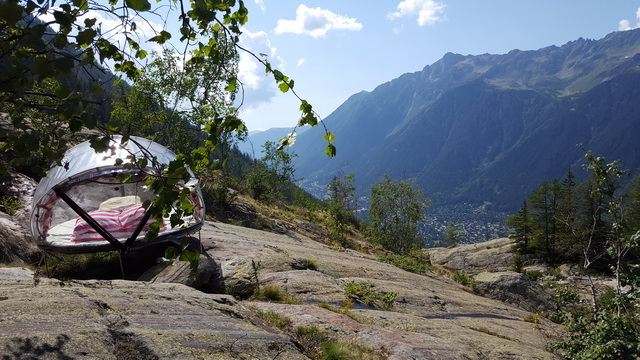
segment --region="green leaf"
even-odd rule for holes
[[[333,144],[329,144],[325,149],[325,153],[331,158],[335,157],[336,155],[336,149],[334,145]]]
[[[125,2],[126,6],[134,10],[139,11],[147,11],[151,9],[151,7],[150,3],[146,0],[125,0]]]
[[[281,92],[286,93],[289,89],[290,88],[288,84],[285,82],[284,82],[279,85],[278,86]]]
[[[312,111],[312,106],[305,100],[301,100],[300,111],[301,111],[306,114],[307,113],[311,113]]]
[[[179,255],[179,251],[178,248],[174,247],[168,247],[165,251],[164,257],[168,259],[174,259]]]
[[[105,136],[106,137],[96,137],[91,139],[90,142],[90,146],[97,152],[105,152],[109,150],[110,148],[109,143],[110,145],[110,138]]]
[[[145,59],[148,54],[148,52],[147,51],[140,49],[142,50],[138,50],[135,55],[137,59]]]
[[[160,32],[160,34],[153,37],[148,40],[148,42],[156,42],[159,44],[163,44],[168,40],[171,38],[171,34],[168,32],[163,30],[163,31]]]
[[[88,18],[84,20],[85,26],[89,28],[90,27],[94,26],[97,20],[96,18]]]
[[[33,61],[31,65],[32,67],[31,71],[36,75],[46,75],[51,73],[50,65],[47,59],[43,57],[36,57]]]
[[[85,0],[74,0],[71,2],[75,5],[74,6],[78,7],[78,9],[83,11],[88,10],[88,2]]]
[[[0,20],[4,20],[9,24],[14,24],[18,22],[22,19],[23,10],[22,6],[19,5],[17,1],[2,1],[0,4]]]
[[[323,139],[330,143],[332,143],[334,141],[335,137],[335,135],[330,132],[327,132]]]
[[[72,132],[77,132],[81,130],[83,126],[83,122],[79,119],[75,118],[71,118],[69,122],[69,128],[71,131]]]
[[[84,112],[81,117],[83,122],[85,126],[89,129],[95,128],[97,124],[97,120],[98,120],[96,116],[87,112]]]
[[[286,136],[280,139],[279,138],[279,143],[278,150],[283,150],[285,146],[289,146],[289,138],[290,137]]]
[[[92,44],[97,33],[95,30],[89,28],[79,32],[76,38],[77,43],[81,45],[85,44],[88,45]]]
[[[229,82],[229,83],[225,88],[226,91],[232,92],[236,91],[237,87],[237,80],[236,78],[232,78]]]

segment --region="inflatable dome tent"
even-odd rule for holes
[[[143,156],[154,157],[161,164],[167,164],[177,156],[162,145],[144,138],[132,137],[126,142],[122,142],[122,136],[114,136],[110,143],[110,151],[97,153],[86,141],[68,150],[61,161],[62,166],[53,166],[37,186],[33,200],[30,220],[31,234],[42,249],[60,253],[85,253],[117,250],[122,252],[131,248],[142,247],[151,243],[143,241],[152,213],[143,207],[144,201],[155,199],[155,194],[145,188],[144,174],[152,169],[128,169],[122,165],[117,165],[119,158],[124,163],[130,163],[132,155],[136,160]],[[186,235],[199,230],[203,223],[205,210],[202,195],[195,176],[190,172],[192,176],[187,182],[179,184],[192,190],[191,202],[194,210],[192,214],[183,218],[184,224],[172,228],[168,218],[161,225],[159,235],[152,243]],[[119,174],[133,175],[134,181],[123,183],[116,179]]]

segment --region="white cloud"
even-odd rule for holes
[[[263,13],[264,12],[266,11],[266,6],[264,5],[264,1],[262,0],[255,0],[256,5],[258,5]]]
[[[397,11],[387,14],[388,18],[393,19],[404,17],[417,17],[418,26],[432,25],[445,19],[441,14],[444,12],[445,5],[433,0],[404,0],[397,5]]]
[[[636,12],[636,17],[637,21],[635,25],[636,26],[632,26],[630,21],[626,19],[621,20],[619,23],[618,30],[623,31],[630,30],[638,28],[640,28],[640,7]]]
[[[322,37],[330,30],[343,30],[360,31],[363,26],[356,18],[350,18],[340,15],[334,13],[329,10],[318,8],[308,8],[305,4],[300,4],[296,11],[296,16],[295,20],[286,20],[282,19],[278,20],[275,32],[278,34],[286,33],[303,34],[309,35],[315,38]]]
[[[626,30],[630,30],[631,29],[629,20],[624,19],[619,22],[618,30],[622,31]]]
[[[123,20],[107,12],[101,12],[93,10],[89,10],[78,18],[77,24],[84,24],[85,19],[96,19],[96,27],[100,29],[102,36],[117,46],[122,47],[127,43],[126,36],[127,36],[123,30]],[[161,49],[156,43],[149,43],[144,41],[160,32],[164,27],[148,19],[143,19],[138,16],[132,16],[129,20],[137,25],[134,32],[129,29],[128,36],[133,37],[138,41],[141,47],[148,51],[157,50]],[[37,15],[40,19],[46,22],[54,21],[53,11],[60,11],[60,8],[50,8],[46,13]],[[54,31],[59,31],[59,25],[54,22],[51,26]],[[74,35],[77,31],[74,29],[71,34]]]
[[[297,61],[296,66],[297,67],[301,67],[299,66],[305,65],[303,64],[307,61],[306,60],[305,58],[301,58]]]
[[[238,78],[243,85],[246,92],[244,95],[244,106],[251,108],[268,101],[279,93],[274,84],[272,75],[267,76],[263,65],[258,62],[252,55],[241,51],[238,67]],[[277,55],[277,50],[271,43],[266,32],[262,31],[252,32],[246,29],[242,29],[241,46],[249,50],[256,55],[264,57],[271,63],[273,67],[279,70],[283,70],[285,66],[284,61]]]

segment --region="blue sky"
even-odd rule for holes
[[[245,0],[249,11],[249,21],[243,33],[243,44],[255,52],[268,54],[273,65],[295,80],[295,89],[301,97],[310,102],[321,117],[326,117],[351,95],[364,90],[368,91],[405,73],[418,71],[440,59],[447,52],[475,55],[484,53],[501,54],[514,49],[531,50],[553,45],[560,45],[578,38],[599,39],[612,32],[640,26],[640,0],[545,0],[529,1],[507,0],[403,0],[372,1],[359,0],[291,1],[287,0]],[[264,74],[264,70],[246,59],[241,62],[241,74],[245,87],[245,103],[242,109],[242,116],[250,130],[294,126],[299,116],[297,100],[290,94],[282,94]]]
[[[558,46],[579,38],[599,39],[612,32],[640,26],[640,0],[388,0],[384,1],[370,0],[244,0],[249,12],[249,20],[241,37],[242,46],[254,52],[267,54],[271,64],[295,81],[295,91],[312,105],[321,118],[325,118],[352,95],[364,90],[368,91],[405,73],[418,71],[435,62],[448,52],[470,55],[506,53],[513,49],[533,50],[552,45]],[[263,68],[244,53],[240,63],[240,77],[245,90],[241,116],[250,130],[262,130],[274,127],[293,127],[299,117],[299,101],[291,94],[282,94],[276,87],[272,78],[267,78]],[[158,49],[158,45],[144,41],[162,28],[159,24],[172,17],[170,8],[159,2],[154,17],[145,12],[146,20],[135,18],[142,46],[149,51]],[[103,29],[116,29],[109,32],[114,43],[125,44],[120,18],[90,10],[85,16],[98,18]],[[40,17],[46,20],[53,20],[52,9]],[[168,31],[178,32],[175,24],[168,23]]]

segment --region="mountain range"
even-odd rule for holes
[[[302,185],[320,197],[331,178],[342,171],[355,174],[358,191],[364,196],[368,195],[369,187],[386,173],[397,179],[415,178],[417,183],[434,202],[434,207],[470,204],[472,208],[489,205],[493,210],[512,212],[521,206],[523,199],[543,181],[562,177],[571,168],[579,179],[587,176],[580,168],[585,154],[576,144],[612,159],[622,160],[624,167],[633,170],[640,166],[640,52],[640,29],[611,33],[601,40],[579,39],[560,46],[552,46],[530,51],[513,50],[506,54],[463,55],[448,53],[441,59],[418,72],[405,74],[368,92],[355,93],[323,121],[336,138],[337,156],[331,160],[325,155],[321,129],[313,128],[300,135],[292,149],[299,155],[295,160],[296,176],[304,179]]]

